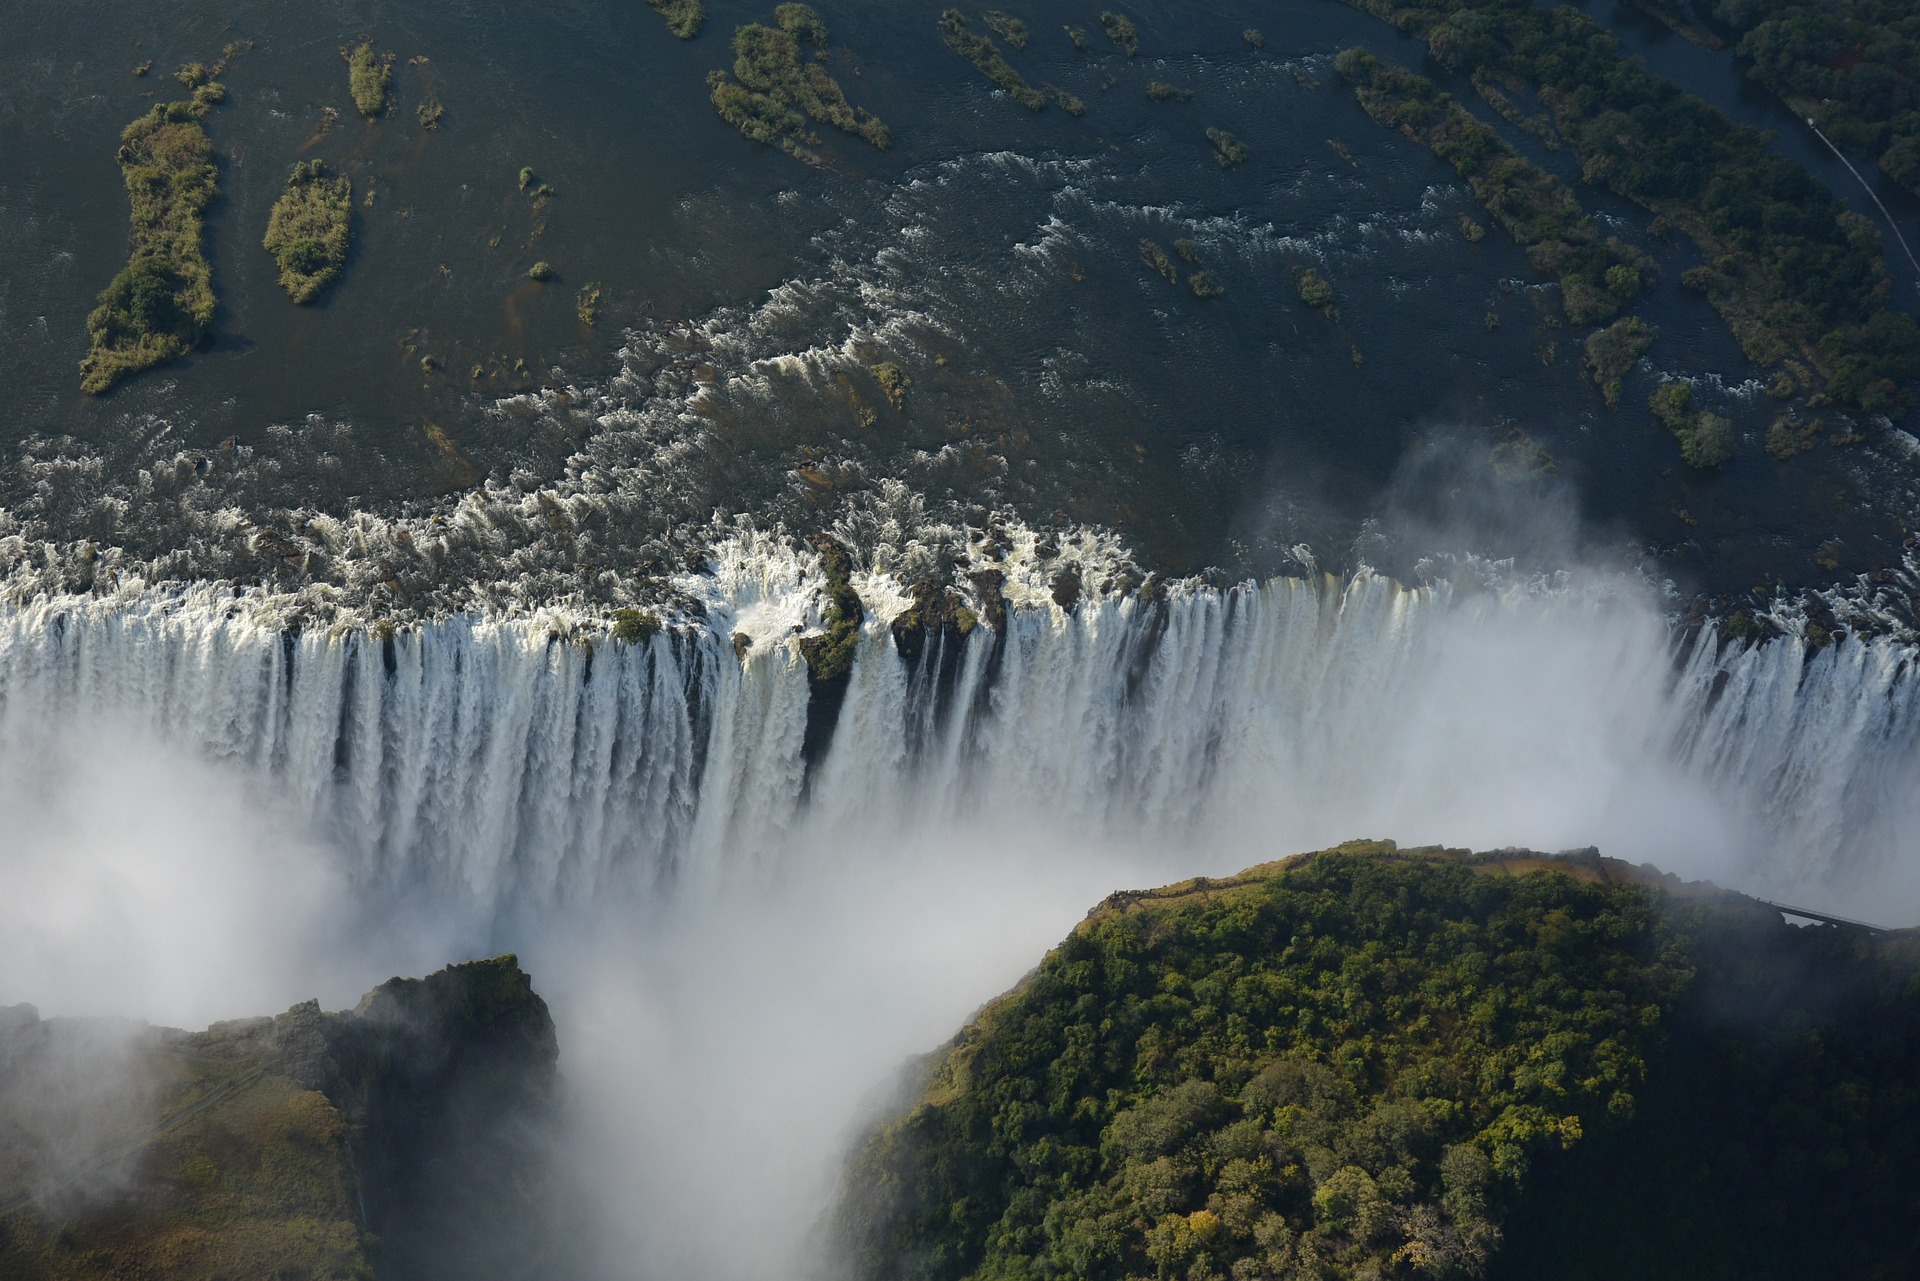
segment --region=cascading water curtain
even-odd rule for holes
[[[1125,597],[1010,610],[1004,630],[936,640],[914,667],[902,661],[883,617],[868,620],[829,750],[809,770],[802,751],[810,691],[788,609],[740,612],[751,645],[736,654],[732,627],[660,632],[642,644],[580,639],[557,620],[458,617],[381,636],[357,629],[287,631],[239,595],[207,587],[114,600],[58,598],[0,612],[0,748],[20,752],[64,724],[99,717],[244,769],[331,840],[363,884],[422,883],[479,899],[571,900],[617,882],[660,894],[762,874],[800,823],[833,827],[883,818],[951,825],[1024,806],[1085,829],[1177,840],[1238,827],[1254,840],[1458,830],[1495,833],[1568,813],[1610,833],[1618,813],[1682,788],[1736,827],[1761,887],[1816,881],[1874,859],[1920,858],[1920,658],[1902,642],[1853,640],[1811,654],[1793,637],[1750,649],[1701,641],[1681,655],[1652,611],[1568,590],[1459,595],[1362,574],[1343,584],[1286,579],[1224,591],[1182,588],[1160,603]]]

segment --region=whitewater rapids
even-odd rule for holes
[[[796,634],[817,620],[818,580],[796,565],[734,560],[706,579],[713,601],[706,626],[670,629],[632,645],[578,632],[563,619],[458,616],[381,636],[358,628],[288,630],[217,586],[148,591],[112,600],[63,596],[0,609],[0,749],[23,753],[52,726],[103,717],[243,772],[339,854],[345,876],[373,893],[403,885],[474,903],[571,903],[618,888],[656,898],[717,891],[768,874],[796,829],[977,829],[981,815],[1041,814],[1085,832],[1204,849],[1210,872],[1362,834],[1464,845],[1600,846],[1610,854],[1872,916],[1920,882],[1920,659],[1904,642],[1854,639],[1812,652],[1794,635],[1756,646],[1679,641],[1649,604],[1620,587],[1410,588],[1365,571],[1348,580],[1283,578],[1221,591],[1183,584],[1163,604],[1092,595],[1075,610],[1016,598],[1001,638],[983,624],[945,664],[902,660],[887,624],[905,596],[864,581],[870,612],[829,749],[810,764],[803,753],[810,689]]]

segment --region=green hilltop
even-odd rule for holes
[[[1597,857],[1397,849],[1389,842],[1357,842],[1242,873],[1109,898],[1023,981],[920,1067],[911,1105],[873,1131],[851,1159],[833,1230],[850,1274],[864,1279],[1219,1278],[1913,1276],[1920,1261],[1919,1204],[1896,1176],[1920,1155],[1920,1097],[1908,1080],[1920,1046],[1920,951],[1912,932],[1878,935],[1835,925],[1800,930],[1757,901]]]

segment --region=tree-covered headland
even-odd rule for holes
[[[1799,930],[1754,901],[1597,858],[1395,850],[1391,843],[1358,842],[1217,880],[1111,897],[1011,991],[919,1068],[912,1104],[876,1129],[851,1159],[834,1229],[849,1274],[864,1279],[1278,1279],[1507,1276],[1786,1277],[1810,1259],[1841,1263],[1835,1275],[1906,1276],[1920,1263],[1920,1198],[1896,1176],[1920,1154],[1920,1097],[1908,1079],[1920,1045],[1920,948],[1911,934],[1876,937],[1838,927]],[[1654,1201],[1645,1189],[1689,1196],[1640,1221],[1607,1214]],[[1783,1243],[1780,1230],[1797,1216],[1808,1232]]]

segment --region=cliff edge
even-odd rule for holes
[[[514,956],[455,965],[421,980],[395,979],[373,990],[353,1012],[327,1013],[309,1001],[278,1016],[222,1023],[196,1034],[108,1020],[41,1019],[30,1005],[0,1011],[0,1276],[26,1281],[106,1277],[191,1281],[267,1277],[282,1281],[370,1281],[374,1278],[511,1277],[533,1274],[529,1255],[539,1250],[544,1125],[553,1106],[557,1052],[552,1019]]]

